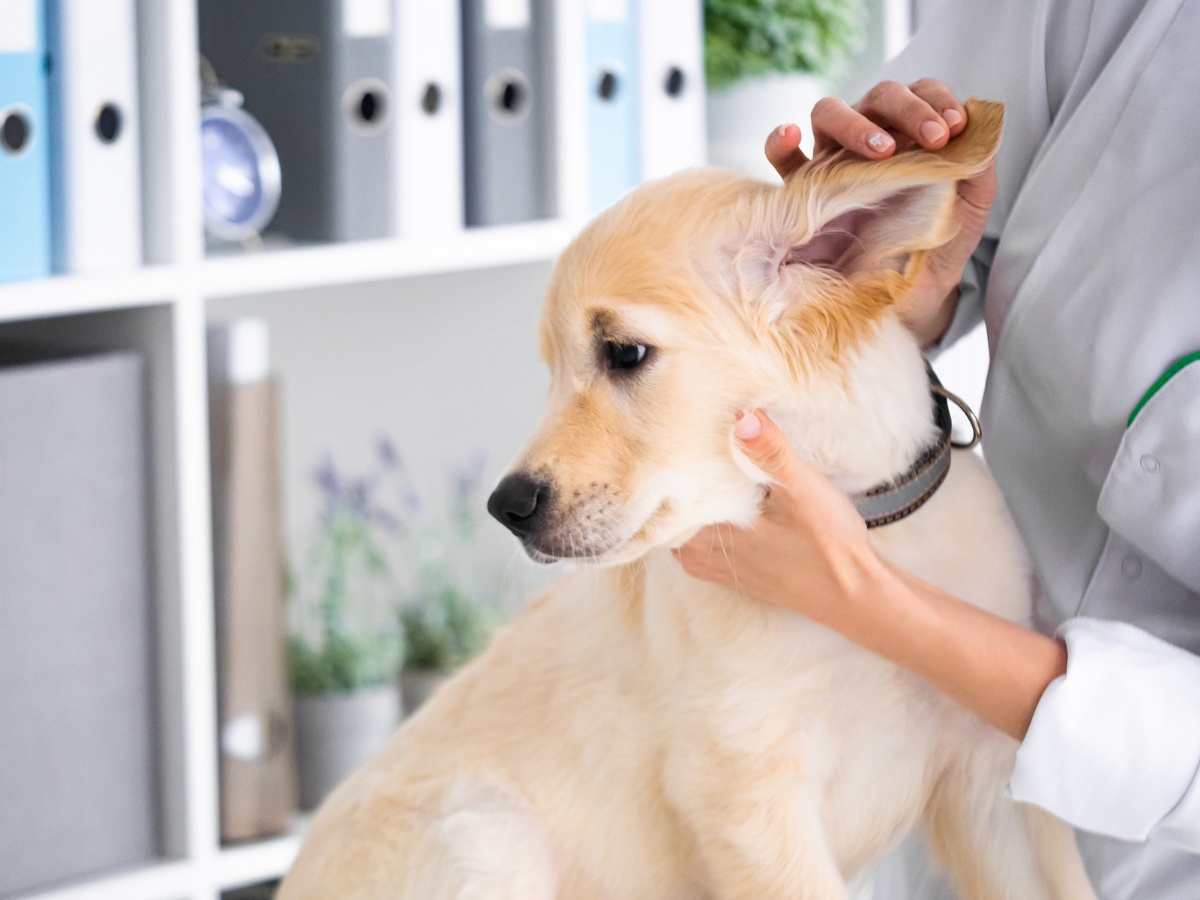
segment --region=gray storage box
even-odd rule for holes
[[[123,353],[0,368],[0,896],[7,896],[100,871],[148,861],[156,856],[154,701],[151,684],[151,618],[148,583],[146,462],[142,363],[137,355]]]

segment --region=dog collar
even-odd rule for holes
[[[935,442],[926,449],[906,472],[894,479],[851,497],[868,528],[875,528],[895,522],[910,515],[926,503],[943,483],[950,468],[952,448],[971,449],[980,442],[981,432],[978,420],[965,402],[944,388],[930,365],[926,361],[934,417],[939,433]],[[969,443],[954,442],[948,401],[954,402],[966,415],[973,429],[973,437]]]

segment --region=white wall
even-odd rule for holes
[[[354,474],[371,468],[376,439],[383,433],[391,436],[427,500],[440,504],[448,494],[449,468],[481,450],[487,452],[486,481],[489,490],[537,422],[549,378],[537,356],[535,328],[551,266],[542,263],[499,269],[225,301],[210,304],[210,320],[257,314],[267,319],[271,332],[273,368],[282,381],[284,496],[289,538],[295,546],[315,523],[321,497],[311,477],[325,451],[332,452],[339,465]],[[548,571],[527,561],[504,529],[489,519],[485,524],[487,552],[508,563],[509,593],[523,595],[544,581]]]

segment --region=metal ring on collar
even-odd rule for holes
[[[931,389],[959,407],[970,423],[973,432],[972,441],[965,443],[951,440],[951,445],[957,449],[973,449],[981,442],[982,434],[981,426],[977,417],[966,402],[956,395],[946,389],[940,384],[934,384]]]

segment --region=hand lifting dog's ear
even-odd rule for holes
[[[767,300],[771,317],[777,320],[789,313],[801,316],[803,308],[816,305],[827,311],[841,304],[808,304],[806,299],[843,297],[859,311],[890,305],[907,287],[923,265],[925,253],[950,241],[959,227],[952,213],[957,181],[982,173],[993,160],[1000,142],[1004,104],[974,99],[967,101],[968,126],[941,150],[909,149],[881,161],[868,161],[842,150],[799,168],[784,185],[765,199],[770,206],[765,215],[771,252],[766,266],[749,266],[745,256],[739,261],[745,287],[758,280],[759,296]],[[831,349],[837,349],[837,336],[824,329],[822,340],[832,339]]]

